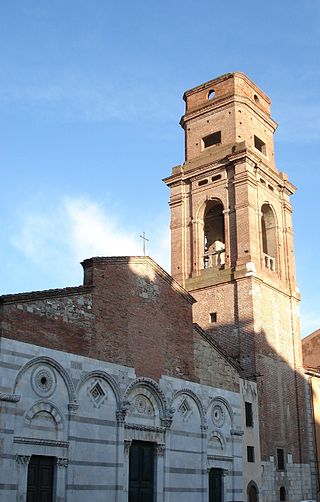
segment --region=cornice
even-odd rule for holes
[[[7,304],[19,302],[27,302],[42,299],[57,297],[73,296],[85,293],[86,294],[91,292],[93,288],[91,285],[87,286],[80,285],[82,286],[69,287],[58,289],[53,289],[38,291],[27,292],[12,294],[4,295],[0,296],[0,304]]]
[[[46,446],[56,447],[69,448],[69,441],[65,441],[53,440],[37,438],[23,437],[18,437],[16,435],[13,439],[14,443],[35,445]]]
[[[19,401],[21,397],[21,396],[16,394],[6,393],[0,392],[0,401],[14,402],[15,403]]]

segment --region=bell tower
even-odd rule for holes
[[[236,72],[224,75],[185,92],[184,97],[186,108],[180,123],[185,133],[185,163],[172,169],[172,175],[163,181],[170,187],[172,275],[198,300],[194,307],[194,320],[232,357],[240,363],[244,377],[256,380],[258,387],[262,458],[277,477],[276,461],[271,465],[279,450],[300,469],[306,461],[306,453],[303,447],[305,439],[305,409],[298,308],[299,296],[296,284],[293,243],[291,196],[295,191],[286,174],[277,170],[274,157],[274,135],[277,125],[270,115],[271,100],[243,73]]]

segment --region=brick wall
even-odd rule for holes
[[[206,376],[204,370],[195,366],[194,351],[199,355],[200,345],[208,350],[207,360],[215,351],[205,339],[196,343],[195,338],[199,339],[200,335],[193,332],[192,315],[193,298],[151,259],[143,257],[133,258],[121,257],[117,258],[99,258],[87,260],[83,263],[85,271],[85,285],[81,287],[5,296],[0,301],[1,336],[54,349],[86,356],[135,368],[137,376],[145,376],[158,380],[164,374],[193,381],[212,380],[215,370],[212,369],[212,376]]]
[[[303,339],[302,341],[303,363],[305,367],[314,368],[320,368],[320,330],[316,330],[316,331]]]

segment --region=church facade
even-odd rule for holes
[[[299,296],[295,281],[290,196],[295,190],[285,174],[278,172],[274,163],[273,136],[276,125],[270,115],[270,99],[242,73],[232,73],[185,92],[186,112],[181,121],[186,140],[186,159],[165,181],[171,190],[172,277],[148,257],[123,257],[93,258],[83,261],[84,277],[83,286],[62,289],[2,296],[0,300],[1,343],[0,418],[1,442],[0,498],[7,501],[58,501],[179,502],[301,501],[312,497],[308,448],[304,378],[302,369],[298,311]]]

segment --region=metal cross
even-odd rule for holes
[[[141,236],[140,234],[140,238],[144,239],[143,240],[143,254],[145,257],[146,253],[146,241],[150,242],[148,241],[150,240],[145,237],[145,232],[143,232]]]

